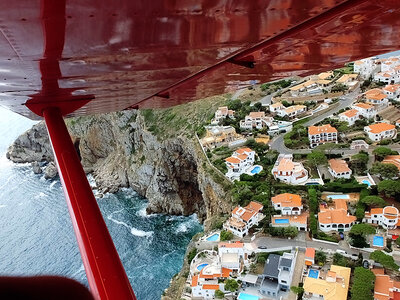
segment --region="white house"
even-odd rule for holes
[[[275,103],[270,105],[269,108],[270,112],[277,112],[286,108],[285,107],[281,102],[277,102]]]
[[[319,229],[324,232],[337,231],[341,232],[345,231],[349,231],[356,221],[356,217],[351,215],[347,211],[347,204],[345,199],[334,199],[334,208],[321,205],[320,208],[320,212],[318,213],[318,217]]]
[[[377,112],[373,105],[372,105],[365,103],[361,103],[361,102],[353,105],[352,107],[358,111],[360,116],[362,116],[367,119],[374,119],[377,113]]]
[[[214,263],[206,266],[201,270],[199,274],[193,275],[191,282],[192,296],[193,298],[210,299],[215,299],[215,291],[218,290],[225,291],[224,286],[223,280],[228,279],[233,270],[224,268],[218,263]]]
[[[232,119],[234,119],[234,115],[235,111],[233,110],[229,110],[227,106],[223,106],[225,107],[219,107],[217,111],[215,113],[214,119],[212,120],[212,124],[217,124],[222,120],[228,117]]]
[[[383,123],[377,123],[367,126],[364,127],[364,130],[367,134],[369,138],[373,141],[377,142],[381,141],[385,139],[392,139],[396,138],[397,134],[397,131],[395,125],[390,124],[381,122]]]
[[[336,143],[337,145],[338,139],[338,133],[337,129],[328,124],[325,125],[319,126],[312,126],[308,127],[308,135],[310,143],[310,148],[314,148],[322,144],[329,143]]]
[[[278,179],[286,183],[295,185],[304,184],[308,179],[308,171],[306,170],[301,162],[293,162],[293,154],[280,154],[277,159],[272,170],[272,173],[275,179]]]
[[[390,84],[383,88],[383,91],[387,97],[387,98],[392,100],[399,101],[400,93],[400,84]]]
[[[227,177],[232,180],[238,180],[241,174],[245,173],[251,167],[252,167],[255,160],[255,151],[249,148],[242,148],[235,151],[232,156],[225,159],[228,171],[226,174]]]
[[[357,61],[354,62],[354,71],[355,73],[359,73],[362,78],[367,79],[371,76],[373,72],[376,67],[376,65],[373,58],[368,58],[364,59]]]
[[[227,268],[239,273],[242,272],[244,266],[249,264],[250,262],[249,258],[250,252],[246,250],[246,248],[242,242],[236,242],[232,243],[226,242],[222,242],[218,244],[218,254],[221,264],[222,268]]]
[[[261,212],[263,205],[255,201],[251,201],[247,206],[243,207],[237,206],[232,212],[232,216],[224,223],[223,228],[231,232],[235,235],[241,238],[248,234],[249,229],[253,226],[258,224],[259,221],[264,217]]]
[[[339,119],[340,121],[344,121],[348,123],[351,126],[355,124],[355,121],[359,120],[359,111],[356,109],[351,109],[339,114]]]
[[[337,159],[330,159],[328,163],[329,163],[328,170],[333,177],[336,178],[343,178],[350,179],[351,175],[352,175],[352,171],[348,166],[348,165],[345,160]]]
[[[273,205],[275,210],[280,210],[282,215],[300,215],[301,212],[303,208],[302,201],[300,195],[287,193],[283,193],[275,196],[271,198],[271,201]]]
[[[380,89],[375,88],[366,92],[365,91],[365,96],[367,103],[369,103],[375,105],[378,110],[380,110],[386,107],[388,107],[387,106],[389,102],[386,94]]]
[[[296,116],[306,112],[307,108],[306,106],[302,105],[293,105],[281,110],[277,111],[278,115],[282,117],[288,116],[288,117],[292,118]]]
[[[265,112],[250,112],[245,118],[245,120],[241,120],[240,123],[240,128],[245,129],[251,129],[255,128],[260,129],[271,126],[271,125],[273,121],[273,117],[271,117],[265,116]]]
[[[358,83],[357,82],[358,74],[344,74],[335,82],[338,84],[343,84],[350,87],[351,87]]]
[[[372,208],[370,212],[366,212],[365,215],[363,222],[365,222],[371,224],[376,224],[381,226],[386,229],[395,229],[399,225],[399,212],[397,208],[393,206],[387,206],[383,208]]]
[[[389,71],[385,72],[380,72],[375,74],[374,76],[374,80],[377,81],[382,82],[387,84],[396,83],[399,81],[397,79],[396,81],[396,76],[395,72]]]

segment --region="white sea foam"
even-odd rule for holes
[[[54,181],[50,184],[49,189],[51,190],[57,182],[58,181]]]
[[[48,196],[44,193],[42,192],[38,192],[40,193],[36,195],[35,194],[34,199],[37,199],[42,198]]]
[[[0,207],[1,208],[7,207],[7,205],[3,204],[1,204]]]
[[[130,226],[126,223],[122,221],[117,220],[112,217],[112,214],[110,214],[107,218],[115,223],[123,226],[130,230],[131,234],[135,236],[142,237],[149,237],[153,235],[153,231],[149,231],[147,232]]]

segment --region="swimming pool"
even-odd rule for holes
[[[216,233],[210,236],[205,240],[209,241],[218,241],[219,239],[219,235],[220,234]]]
[[[318,279],[319,273],[319,271],[312,269],[310,269],[308,274],[308,278],[309,277],[313,278]]]
[[[200,271],[206,266],[209,264],[205,263],[203,264],[201,264],[197,266],[197,270]]]
[[[379,247],[383,247],[384,245],[384,238],[381,236],[374,236],[373,239],[373,246]]]
[[[261,172],[262,171],[262,167],[258,165],[254,166],[251,170],[250,173],[254,175],[255,174],[257,174]]]
[[[340,199],[348,199],[351,197],[347,194],[342,194],[344,195],[327,195],[327,198],[329,198],[333,200]]]
[[[289,223],[289,219],[275,219],[275,223],[278,224],[285,224]]]
[[[238,297],[238,300],[258,300],[259,298],[260,297],[244,293],[240,293]]]
[[[371,186],[371,182],[368,180],[362,180],[362,183],[368,185],[369,188]]]

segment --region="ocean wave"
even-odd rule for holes
[[[117,224],[125,227],[130,231],[132,235],[140,237],[150,237],[152,236],[154,232],[153,231],[149,231],[147,232],[130,226],[126,223],[122,221],[117,220],[112,217],[112,216],[113,213],[106,217],[108,218],[108,219]]]
[[[0,208],[3,208],[8,206],[4,204],[0,204]]]
[[[51,190],[58,181],[56,180],[54,181],[50,184],[49,189]]]

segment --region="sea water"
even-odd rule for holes
[[[5,156],[7,148],[19,135],[32,126],[35,122],[0,108],[0,271],[0,275],[24,275],[53,274],[71,277],[87,285],[86,278],[70,220],[61,185],[59,180],[45,180],[43,176],[34,174],[29,164],[15,164],[7,160]],[[104,218],[126,271],[138,299],[160,299],[162,292],[169,284],[170,280],[181,268],[186,247],[193,235],[202,230],[202,226],[198,222],[196,216],[184,217],[146,214],[147,201],[131,189],[124,189],[115,194],[107,194],[97,199]]]

